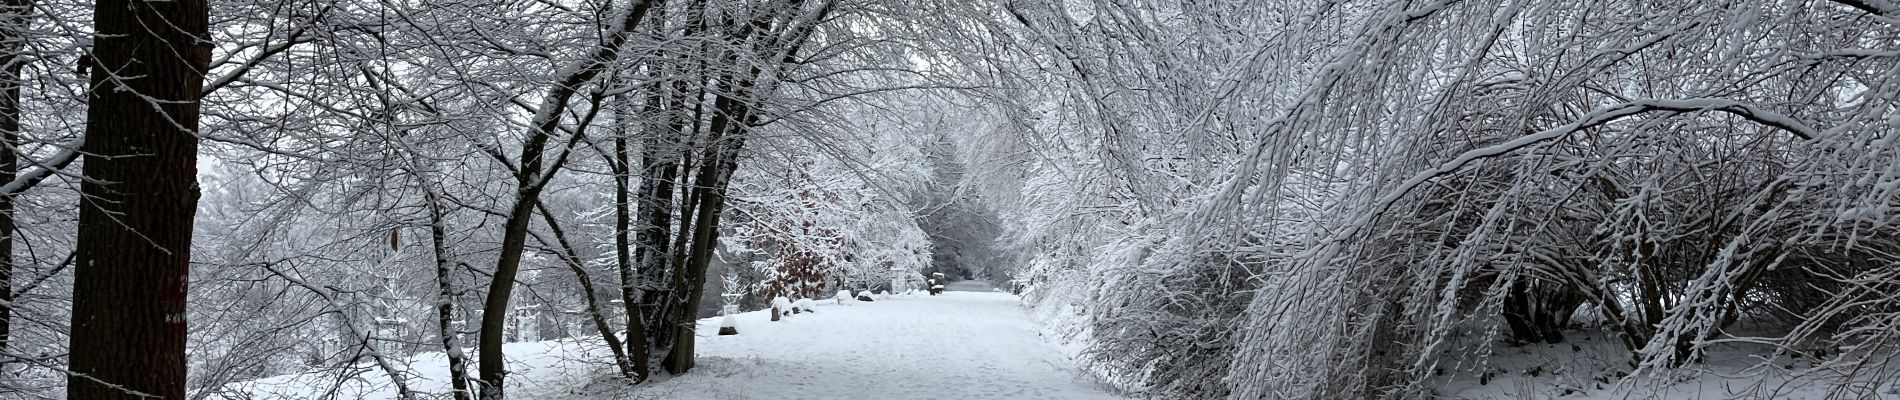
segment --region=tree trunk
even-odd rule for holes
[[[515,174],[516,186],[515,200],[505,223],[500,252],[485,302],[479,344],[479,378],[482,382],[481,399],[496,400],[505,398],[505,369],[502,347],[510,299],[526,242],[527,233],[534,209],[546,184],[559,171],[566,160],[566,151],[550,162],[543,159],[547,154],[546,146],[554,134],[558,131],[570,99],[585,85],[591,82],[618,57],[620,49],[649,9],[659,1],[652,0],[633,0],[621,14],[609,39],[593,51],[590,57],[578,61],[572,72],[550,87],[530,124],[529,131],[519,154],[520,164]],[[576,141],[569,140],[570,151]]]
[[[20,75],[24,61],[24,32],[27,28],[31,4],[28,0],[7,0],[0,4],[0,42],[0,70],[5,72],[0,77],[0,144],[6,148],[0,150],[0,182],[12,182],[17,176],[20,154],[20,100],[22,79]],[[16,227],[14,206],[17,192],[4,194],[0,199],[0,355],[9,351],[12,310],[15,298],[12,288],[15,269],[13,254]]]
[[[653,322],[649,327],[656,358],[663,362],[670,355],[679,318],[676,314],[674,304],[680,271],[688,256],[688,245],[692,230],[697,191],[681,190],[677,207],[669,211],[678,211],[677,231],[672,233],[671,250],[665,254],[668,266],[663,278],[654,282],[665,282],[660,296],[653,296],[654,312]],[[694,141],[703,129],[702,122],[707,116],[705,99],[710,78],[709,67],[703,57],[683,56],[681,63],[691,65],[692,72],[684,74],[695,80],[690,86],[683,79],[675,81],[675,121],[678,135],[671,137],[677,145],[671,154],[676,157],[669,167],[680,188],[691,188],[695,183],[689,182],[690,172],[695,166],[693,151],[698,144]],[[706,30],[707,0],[695,0],[686,6],[684,37],[700,37]],[[699,49],[689,54],[706,54],[709,44],[702,41]],[[686,105],[691,105],[691,112],[686,111]]]
[[[467,361],[459,336],[460,332],[454,326],[455,300],[456,292],[453,285],[451,265],[446,244],[446,226],[442,205],[434,188],[424,187],[427,197],[430,221],[431,240],[436,264],[436,277],[439,291],[436,305],[438,329],[442,344],[448,359],[451,384],[454,400],[468,400],[470,396],[467,371]]]
[[[718,235],[718,222],[724,208],[726,188],[737,165],[738,150],[742,148],[749,108],[742,102],[721,95],[715,106],[716,110],[709,125],[711,134],[697,175],[693,192],[696,203],[690,257],[679,273],[674,291],[679,296],[674,303],[679,307],[675,312],[681,322],[675,325],[674,342],[669,352],[665,366],[669,373],[680,374],[693,368],[694,340],[693,331],[696,327],[698,305],[704,289],[705,274],[717,245]]]
[[[186,288],[190,262],[192,229],[199,192],[196,181],[197,136],[204,72],[212,51],[207,32],[208,6],[205,0],[176,0],[161,2],[102,0],[95,3],[95,44],[91,53],[97,68],[91,73],[81,201],[78,224],[68,397],[74,399],[185,398]]]
[[[692,217],[691,210],[695,200],[690,190],[680,192],[676,187],[686,188],[691,186],[682,172],[690,169],[693,163],[690,150],[693,146],[685,140],[700,131],[699,121],[703,117],[704,77],[700,75],[701,85],[694,89],[688,87],[685,80],[675,80],[672,107],[668,115],[671,124],[668,131],[648,138],[646,146],[650,149],[642,159],[650,178],[645,182],[664,192],[646,192],[642,204],[646,209],[648,224],[643,226],[654,234],[642,240],[642,249],[652,252],[640,260],[649,284],[661,285],[662,290],[650,290],[641,297],[650,308],[648,315],[649,357],[661,358],[673,347],[674,327],[678,322],[671,305],[679,266],[684,265],[687,240],[691,231]],[[696,22],[703,13],[704,0],[689,4],[687,20]],[[695,35],[700,28],[695,22],[687,24],[687,35]],[[677,232],[667,231],[673,226],[672,215],[676,212],[680,213]],[[676,193],[681,198],[676,207],[674,200]],[[685,109],[690,102],[692,110],[689,114]],[[687,95],[689,89],[695,90],[693,95]]]
[[[650,372],[649,357],[645,321],[641,308],[639,297],[643,285],[636,272],[632,250],[633,210],[631,196],[631,168],[628,144],[628,130],[625,123],[631,116],[623,104],[616,103],[615,110],[615,148],[612,163],[615,167],[615,251],[617,271],[621,286],[621,299],[625,322],[625,354],[633,365],[635,382],[644,381]],[[647,231],[643,227],[642,236]]]
[[[655,357],[663,364],[675,345],[677,328],[682,319],[676,306],[683,286],[683,272],[688,267],[688,261],[691,251],[688,247],[693,230],[695,213],[691,211],[696,208],[698,190],[689,190],[699,183],[691,181],[685,176],[692,168],[693,160],[690,154],[682,154],[680,164],[675,174],[680,174],[678,187],[690,189],[679,192],[681,199],[676,209],[680,214],[677,223],[677,230],[672,236],[671,251],[664,255],[668,266],[660,280],[663,289],[656,292],[653,308],[652,322],[649,328]]]
[[[647,108],[650,112],[662,107],[660,120],[643,140],[641,148],[642,184],[638,202],[642,216],[637,237],[636,258],[640,272],[636,291],[628,296],[630,326],[639,324],[640,342],[629,341],[628,345],[641,347],[629,353],[646,363],[653,357],[652,350],[662,341],[652,335],[654,328],[667,325],[657,320],[665,319],[664,312],[651,312],[660,302],[662,291],[653,289],[653,285],[666,279],[675,264],[670,245],[673,234],[672,230],[676,181],[681,163],[680,153],[681,141],[685,124],[680,108],[685,102],[678,92],[668,95],[656,90]],[[664,95],[667,106],[655,107]],[[635,318],[634,313],[642,314]]]
[[[622,343],[613,332],[607,320],[602,314],[598,302],[599,298],[592,281],[577,251],[553,215],[544,203],[536,203],[544,222],[554,234],[563,261],[575,275],[586,299],[587,307],[586,313],[607,346],[611,350],[617,367],[623,376],[630,381],[638,381],[640,374],[629,360]]]
[[[503,335],[506,329],[510,298],[523,253],[528,225],[537,196],[532,197],[525,190],[518,196],[506,222],[498,260],[484,305],[481,328],[478,339],[479,355],[479,379],[482,383],[481,398],[485,400],[505,399],[504,386],[505,369],[502,350],[505,339]]]
[[[703,142],[697,143],[703,150],[692,188],[681,208],[683,213],[679,244],[690,243],[691,248],[675,251],[684,259],[675,275],[667,308],[677,321],[671,329],[672,342],[666,357],[665,367],[669,373],[678,374],[686,372],[694,366],[694,332],[698,306],[704,291],[706,272],[717,246],[719,221],[725,205],[725,195],[749,129],[759,122],[750,109],[764,66],[755,64],[743,73],[725,72],[717,82],[720,90],[712,91],[714,100]],[[830,10],[831,4],[791,24],[780,26],[785,32],[766,32],[774,26],[769,22],[798,15],[802,1],[792,0],[781,7],[755,16],[743,26],[729,20],[724,23],[737,28],[728,38],[733,45],[752,44],[748,50],[760,53],[776,53],[770,59],[789,63],[815,26]],[[735,65],[741,59],[736,51],[721,57],[724,65]]]

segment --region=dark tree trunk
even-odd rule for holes
[[[482,399],[505,399],[504,384],[505,368],[502,347],[506,340],[503,335],[507,329],[509,305],[515,278],[518,273],[534,203],[538,198],[538,192],[525,187],[519,188],[520,192],[505,224],[499,259],[485,300],[480,333],[478,339],[478,353],[479,379],[482,383],[481,394]]]
[[[618,29],[570,74],[551,86],[533,120],[520,152],[520,163],[515,175],[516,185],[515,201],[505,222],[500,252],[485,301],[478,347],[479,379],[482,383],[481,399],[496,400],[505,398],[505,369],[502,348],[510,300],[526,242],[527,233],[535,207],[546,184],[562,167],[566,160],[567,151],[551,161],[542,159],[547,155],[546,145],[559,129],[570,99],[585,85],[591,82],[619,57],[620,48],[657,0],[632,0],[620,18]],[[569,150],[577,140],[569,140]]]
[[[678,194],[681,198],[675,210],[679,213],[676,232],[672,235],[671,251],[664,256],[668,264],[661,279],[663,289],[655,291],[652,321],[648,329],[651,336],[653,354],[663,365],[675,345],[677,329],[683,318],[679,313],[679,302],[683,285],[682,281],[691,251],[688,247],[694,227],[694,210],[698,201],[697,190],[691,190],[699,183],[691,181],[685,176],[695,163],[689,152],[682,152],[680,165],[674,174],[680,179],[678,186],[687,189]]]
[[[653,284],[662,280],[669,266],[666,244],[670,235],[669,226],[672,213],[673,182],[677,159],[669,157],[678,140],[677,110],[668,91],[668,79],[662,79],[671,69],[665,62],[649,63],[650,82],[641,111],[649,118],[642,128],[638,197],[634,196],[632,153],[629,147],[633,130],[631,103],[626,96],[616,109],[615,162],[621,169],[617,174],[616,189],[617,209],[616,254],[619,265],[627,338],[626,351],[639,373],[636,380],[645,380],[651,372],[653,338],[650,334],[651,306],[656,295]],[[652,11],[650,38],[657,44],[666,41],[666,16],[662,7]],[[636,203],[640,214],[638,226],[634,223]],[[651,57],[661,59],[663,54],[656,51]]]
[[[690,209],[695,213],[688,259],[678,273],[673,291],[679,296],[673,304],[677,306],[675,313],[682,322],[675,325],[674,342],[667,356],[665,367],[670,374],[681,374],[693,368],[695,320],[700,299],[703,295],[707,268],[717,247],[719,219],[724,209],[725,193],[731,176],[737,166],[738,149],[742,149],[749,109],[743,102],[722,96],[716,101],[715,112],[709,125],[711,133],[695,181],[694,189],[695,207]]]
[[[649,356],[663,362],[673,345],[674,327],[678,322],[672,303],[680,266],[685,264],[686,245],[691,231],[692,215],[687,210],[692,209],[695,200],[690,189],[677,194],[680,198],[676,206],[674,199],[678,188],[691,188],[683,172],[693,166],[692,150],[693,144],[686,140],[699,132],[704,110],[702,98],[705,94],[703,65],[698,75],[693,75],[700,85],[691,88],[684,80],[675,80],[672,107],[669,113],[671,135],[660,135],[649,138],[647,155],[648,175],[655,178],[646,182],[658,189],[664,189],[664,193],[646,192],[642,203],[649,224],[642,227],[651,230],[656,234],[641,240],[643,250],[652,252],[650,258],[644,255],[640,263],[646,270],[647,284],[660,286],[661,290],[648,290],[641,299],[649,307],[647,333],[649,337]],[[697,22],[704,16],[704,0],[690,3],[688,9],[686,34],[691,37],[704,28]],[[672,217],[675,212],[680,213],[677,232],[668,232],[673,225]],[[685,110],[689,104],[692,112]]]
[[[672,283],[666,308],[674,321],[664,367],[669,373],[678,374],[686,372],[694,366],[694,332],[698,306],[704,292],[707,268],[717,247],[719,222],[725,206],[725,195],[749,130],[759,122],[751,111],[759,80],[767,66],[755,64],[741,72],[726,71],[720,74],[706,128],[707,135],[699,145],[702,150],[693,183],[680,209],[683,213],[676,251],[676,261],[680,264]],[[830,11],[831,3],[825,3],[813,19],[797,20],[803,1],[793,0],[758,15],[742,24],[729,20],[723,22],[729,30],[729,43],[736,46],[755,46],[743,50],[773,56],[768,59],[789,63],[817,24]],[[722,57],[722,66],[737,66],[741,57],[735,49]],[[777,26],[783,32],[769,32],[777,19],[792,23]]]
[[[184,398],[185,394],[186,290],[193,220],[199,193],[196,181],[196,151],[201,92],[212,45],[207,34],[208,4],[203,0],[176,0],[161,2],[102,0],[95,3],[95,44],[91,54],[97,67],[91,75],[82,190],[77,237],[68,398],[76,399]]]
[[[17,176],[20,156],[20,98],[22,82],[20,75],[24,61],[24,36],[31,4],[28,0],[7,0],[0,4],[0,40],[0,70],[5,72],[0,77],[0,142],[5,148],[0,150],[0,183],[12,182]],[[17,192],[0,196],[0,354],[5,354],[9,348],[14,294],[12,290],[15,265],[13,254],[16,227],[14,207]]]
[[[642,141],[641,152],[641,190],[638,201],[641,217],[637,237],[636,258],[640,271],[637,291],[627,297],[630,315],[627,323],[640,325],[641,341],[627,344],[641,347],[633,352],[645,365],[652,359],[652,350],[662,339],[656,336],[653,328],[666,326],[664,312],[654,312],[664,293],[653,288],[668,277],[675,264],[671,244],[676,180],[682,159],[678,156],[686,124],[681,109],[685,103],[683,82],[671,85],[674,91],[668,94],[662,85],[656,84],[647,108],[661,117]],[[640,313],[637,320],[631,313]]]
[[[687,246],[692,233],[694,216],[690,210],[694,209],[697,199],[695,190],[678,190],[679,203],[672,204],[670,195],[665,206],[669,220],[674,212],[678,212],[677,230],[658,240],[662,242],[671,239],[670,243],[652,243],[657,246],[670,246],[670,251],[655,255],[662,258],[654,262],[665,262],[665,269],[654,270],[653,282],[662,289],[653,291],[646,296],[652,307],[648,331],[651,343],[652,355],[663,363],[674,343],[675,329],[680,320],[674,305],[679,293],[681,270],[685,266],[689,251]],[[696,186],[687,176],[695,164],[690,149],[694,144],[681,143],[677,158],[664,174],[678,181],[669,180],[666,184],[689,189]],[[698,118],[700,105],[695,105],[694,119]],[[700,128],[693,126],[689,132],[697,132]]]
[[[633,365],[635,372],[634,381],[644,381],[650,372],[649,357],[645,321],[638,296],[643,287],[638,275],[633,253],[633,214],[630,153],[626,121],[632,117],[623,104],[616,104],[615,115],[616,132],[614,140],[615,190],[616,207],[615,212],[615,251],[617,271],[621,286],[621,302],[625,319],[626,338],[623,351]]]

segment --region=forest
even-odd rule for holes
[[[840,318],[827,338],[905,319],[852,315],[942,305],[1024,317],[980,333],[1038,348],[1104,396],[1165,399],[1664,398],[1900,398],[1900,38],[1900,2],[1889,0],[1176,0],[0,0],[0,399],[322,399],[689,398],[652,391],[700,378],[745,385],[732,360],[786,350],[696,332],[737,312],[780,312],[774,300],[832,302],[791,323]],[[539,356],[560,357],[579,388],[536,383]],[[258,395],[258,386],[290,376],[316,377],[302,389]],[[911,294],[946,280],[989,293]],[[783,324],[766,329],[791,344],[813,339]]]

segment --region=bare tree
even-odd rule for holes
[[[654,2],[646,0],[635,0],[620,9],[616,17],[606,21],[608,38],[584,59],[574,61],[563,70],[567,73],[550,86],[533,118],[519,153],[520,163],[513,166],[516,189],[513,205],[504,224],[501,250],[485,304],[479,343],[479,360],[482,399],[504,399],[504,377],[506,373],[501,350],[508,306],[535,206],[543,189],[560,170],[581,135],[575,133],[564,150],[556,154],[548,154],[547,144],[558,132],[570,99],[585,85],[591,83],[607,69],[623,51],[622,47],[636,32],[636,28]],[[598,107],[601,98],[595,96],[594,103]],[[552,160],[543,160],[550,155],[554,156]]]
[[[0,152],[0,182],[10,182],[17,178],[20,167],[19,149],[24,145],[21,140],[20,105],[21,99],[20,92],[24,80],[21,75],[25,61],[26,28],[30,20],[31,3],[26,1],[10,1],[0,5],[0,145],[6,148]],[[14,297],[13,290],[15,269],[14,250],[16,233],[14,192],[0,197],[0,355],[5,354],[9,347]]]

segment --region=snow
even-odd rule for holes
[[[936,297],[907,297],[846,307],[825,305],[826,312],[769,323],[766,310],[698,320],[697,366],[684,376],[659,376],[653,381],[630,388],[597,384],[613,373],[604,351],[595,338],[507,344],[511,399],[575,399],[596,400],[685,399],[1118,399],[1107,387],[1075,369],[1065,350],[1038,333],[1042,328],[1024,312],[1016,295],[988,292],[950,292]],[[210,399],[301,399],[322,397],[339,378],[332,372],[313,372],[232,384]],[[427,393],[447,394],[446,362],[441,353],[424,353],[405,362],[411,388]],[[386,377],[365,364],[335,392],[338,398],[391,399],[397,397]],[[737,336],[717,336],[718,328],[729,318],[749,327]]]
[[[949,291],[976,292],[991,292],[996,291],[995,286],[986,281],[976,280],[964,280],[962,281],[951,282],[946,285],[938,285]]]
[[[1075,370],[1063,351],[1037,333],[1040,329],[1019,306],[1016,295],[982,292],[954,292],[935,297],[899,298],[851,307],[831,307],[816,316],[765,324],[766,315],[755,312],[738,315],[750,329],[737,336],[716,336],[717,326],[702,319],[698,330],[700,355],[692,373],[635,389],[630,397],[602,397],[618,399],[1005,399],[1120,399],[1090,377]],[[803,338],[788,346],[785,337]]]
[[[609,371],[604,363],[606,351],[596,338],[592,341],[568,339],[554,341],[510,343],[503,346],[510,370],[507,383],[510,399],[566,399],[565,390],[585,385],[595,378],[591,375],[574,371]],[[202,398],[231,400],[270,399],[397,399],[397,393],[387,377],[370,362],[365,361],[345,371],[329,370],[277,376],[230,384]],[[446,396],[450,391],[447,359],[440,351],[416,355],[398,365],[409,377],[408,384],[412,390]],[[468,373],[475,376],[475,365],[470,363]]]
[[[1645,399],[1812,399],[1835,398],[1900,398],[1900,379],[1893,379],[1883,387],[1875,382],[1850,386],[1866,386],[1863,391],[1847,391],[1844,396],[1830,397],[1829,391],[1842,384],[1834,374],[1799,376],[1777,373],[1758,376],[1744,371],[1765,356],[1748,347],[1720,346],[1711,349],[1706,363],[1696,363],[1658,377],[1624,380],[1629,361],[1618,340],[1611,334],[1571,331],[1567,342],[1555,344],[1533,344],[1517,347],[1499,344],[1486,366],[1475,370],[1450,367],[1442,368],[1436,391],[1446,399],[1503,400],[1531,398],[1576,400]],[[1781,357],[1773,360],[1772,364],[1798,368],[1812,365],[1810,360]],[[1892,379],[1892,373],[1874,373],[1874,380]],[[1872,361],[1875,366],[1900,361],[1896,358],[1885,362]]]

